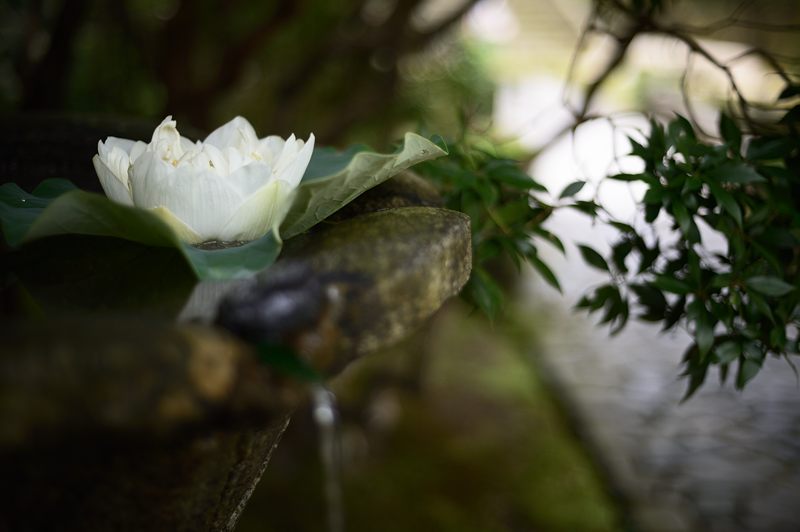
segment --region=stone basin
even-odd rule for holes
[[[0,501],[0,530],[232,530],[267,464],[295,408],[307,400],[308,383],[260,362],[253,342],[263,341],[288,345],[319,373],[330,378],[355,358],[380,350],[416,329],[467,282],[471,266],[469,218],[437,206],[434,190],[409,172],[377,187],[311,232],[289,240],[278,263],[254,280],[233,284],[212,301],[212,311],[183,323],[147,314],[114,313],[3,320],[0,353],[0,476],[4,494]]]

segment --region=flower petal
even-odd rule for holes
[[[285,140],[278,136],[273,135],[262,139],[258,142],[257,152],[261,157],[273,166],[277,162],[284,147]]]
[[[130,149],[129,154],[131,164],[143,153],[146,151],[148,145],[141,141],[136,141]]]
[[[226,178],[231,186],[235,188],[243,198],[247,198],[268,183],[273,180],[273,174],[271,165],[261,161],[256,161],[239,167]]]
[[[127,186],[129,169],[130,167],[130,156],[124,151],[118,147],[114,147],[109,151],[107,151],[105,158],[101,153],[99,156],[104,163],[121,182]]]
[[[181,240],[191,244],[195,244],[203,242],[205,240],[193,230],[166,207],[158,207],[150,210],[151,212],[163,220],[176,234]]]
[[[177,122],[172,120],[172,116],[167,116],[154,131],[148,148],[152,151],[159,153],[160,157],[166,160],[178,160],[184,155],[184,148],[192,145],[190,141],[188,143],[183,141],[177,129]]]
[[[196,233],[204,240],[220,239],[220,231],[242,203],[243,199],[237,191],[212,169],[199,170],[191,166],[181,166],[176,168],[160,159],[159,155],[148,150],[133,164],[130,176],[130,183],[134,205],[144,208],[165,207]]]
[[[107,197],[119,203],[127,205],[133,205],[133,201],[127,183],[122,182],[118,176],[105,164],[99,155],[95,155],[92,160],[93,164],[101,185]]]
[[[126,154],[130,154],[133,147],[136,143],[134,140],[127,139],[110,136],[106,138],[105,142],[98,142],[98,153],[102,156],[116,147],[124,151]]]
[[[285,169],[289,167],[296,157],[299,150],[298,144],[294,134],[292,134],[285,142],[279,157],[274,166],[275,170],[274,171],[279,175],[284,173]]]
[[[249,151],[255,147],[258,143],[258,138],[252,125],[244,118],[240,116],[236,116],[232,120],[216,129],[206,137],[204,143],[213,145],[222,150],[227,147],[234,147],[243,151]]]
[[[278,228],[288,212],[295,190],[283,181],[275,180],[264,186],[249,197],[232,216],[220,233],[220,239],[224,241],[239,241],[252,240],[260,237],[272,230],[279,239]]]
[[[276,168],[277,178],[287,183],[293,188],[299,184],[307,168],[313,153],[315,138],[311,133],[309,139],[295,155],[293,159],[286,164],[283,168]],[[299,141],[294,145],[296,146],[303,141]]]

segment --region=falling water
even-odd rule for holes
[[[329,532],[344,532],[344,513],[340,475],[341,465],[340,443],[338,429],[338,417],[335,395],[321,384],[312,388],[313,408],[313,416],[319,431],[320,455],[324,471],[324,488],[327,507]]]

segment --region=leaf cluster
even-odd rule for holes
[[[471,218],[473,257],[473,273],[462,295],[491,318],[498,314],[504,303],[503,289],[495,268],[504,261],[511,261],[518,269],[525,262],[536,268],[544,280],[560,291],[561,287],[555,274],[539,255],[537,242],[547,241],[563,253],[564,245],[558,237],[541,226],[551,215],[555,207],[538,199],[533,193],[546,191],[545,187],[535,180],[522,169],[519,162],[501,156],[490,150],[465,141],[449,146],[450,157],[424,162],[414,169],[435,184],[443,196],[446,207],[466,214]],[[439,142],[443,147],[447,144],[440,138]]]
[[[786,129],[781,134],[745,135],[734,120],[723,113],[719,120],[720,142],[712,143],[699,138],[690,122],[680,115],[665,126],[653,120],[649,137],[643,144],[631,139],[632,154],[643,161],[646,169],[640,174],[616,174],[609,179],[646,184],[642,207],[645,224],[641,230],[620,222],[610,222],[621,232],[607,260],[589,248],[581,248],[586,262],[609,273],[611,280],[582,299],[577,306],[592,312],[604,310],[603,320],[619,331],[631,314],[642,320],[662,323],[665,331],[683,325],[694,338],[683,359],[688,385],[687,398],[703,384],[710,367],[717,366],[723,383],[735,369],[735,385],[740,389],[758,373],[768,355],[783,356],[794,369],[790,356],[798,353],[800,287],[800,139],[797,132],[797,113],[789,112],[782,121]],[[666,217],[678,238],[676,242],[660,242],[650,229],[658,217]],[[703,224],[723,237],[726,251],[711,253],[704,244]]]

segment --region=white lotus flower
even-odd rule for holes
[[[272,230],[278,237],[277,231],[288,211],[296,189],[307,167],[313,151],[314,134],[305,142],[292,135],[285,140],[275,135],[259,139],[250,123],[242,117],[237,117],[214,131],[205,140],[194,143],[180,136],[174,120],[169,116],[155,129],[150,143],[112,137],[98,143],[98,154],[93,157],[93,164],[106,195],[115,202],[152,210],[171,226],[185,242],[198,243],[215,240],[224,242],[254,240]]]

